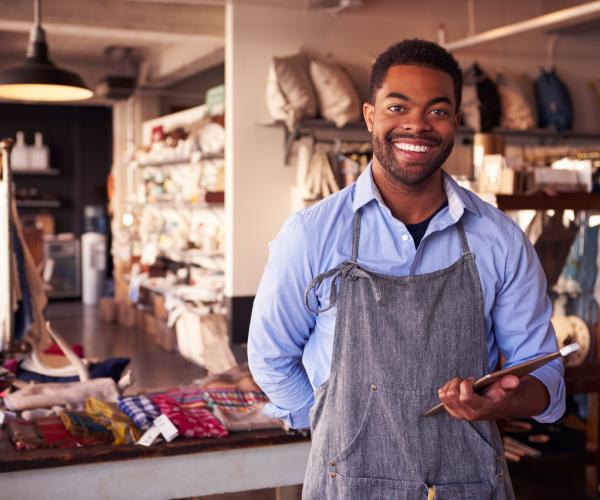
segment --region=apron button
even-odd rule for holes
[[[376,391],[377,390],[377,386],[375,384],[371,384],[371,389],[372,391]]]
[[[330,477],[333,478],[334,478],[338,475],[334,472],[332,472],[331,474],[330,472]]]
[[[335,460],[330,460],[329,463],[330,466],[335,466],[336,464]]]

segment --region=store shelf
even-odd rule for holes
[[[25,169],[12,169],[12,174],[16,176],[56,176],[61,174],[60,170],[51,168],[45,169],[38,169],[29,168]]]
[[[60,208],[62,205],[59,200],[17,200],[16,203],[18,208]]]
[[[518,137],[538,139],[550,139],[558,141],[565,140],[583,139],[586,140],[596,140],[600,142],[600,132],[594,133],[571,131],[566,131],[562,132],[549,129],[538,129],[518,130],[498,128],[494,128],[486,133],[510,137]],[[476,132],[467,127],[459,127],[457,130],[457,135],[474,135]]]
[[[195,166],[200,164],[204,161],[224,160],[224,153],[219,154],[208,154],[197,157],[187,157],[176,159],[170,159],[149,161],[137,162],[137,166],[142,168],[147,167],[166,167],[189,166]]]
[[[568,210],[596,210],[600,211],[600,195],[588,193],[560,193],[554,196],[550,196],[545,194],[521,195],[497,195],[496,198],[497,205],[500,210]]]

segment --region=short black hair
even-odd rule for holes
[[[457,112],[460,108],[462,93],[462,71],[456,59],[447,51],[435,43],[419,39],[407,39],[393,45],[379,55],[372,66],[369,88],[369,102],[374,105],[376,92],[381,88],[390,67],[398,65],[415,65],[437,70],[447,73],[453,80]]]

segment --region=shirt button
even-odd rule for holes
[[[336,464],[335,460],[330,460],[329,463],[330,466],[335,466]]]
[[[402,236],[402,240],[405,241],[407,241],[409,238],[407,234],[403,234]]]
[[[337,474],[335,472],[331,472],[333,473],[330,473],[330,477],[333,478],[335,478]]]
[[[371,390],[374,391],[378,390],[377,389],[377,386],[374,384],[371,385]]]

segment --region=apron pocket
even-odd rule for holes
[[[343,461],[345,457],[351,454],[357,446],[362,446],[364,439],[368,439],[368,437],[363,437],[364,430],[369,426],[370,421],[372,418],[372,408],[374,404],[376,386],[371,385],[368,395],[365,409],[362,416],[357,420],[358,426],[354,425],[355,431],[352,431],[350,425],[346,426],[343,422],[337,422],[333,424],[341,429],[340,438],[342,445],[337,448],[343,450],[337,454],[330,462],[335,463],[339,461]]]
[[[368,499],[377,500],[414,500],[427,498],[427,487],[423,482],[401,481],[396,481],[374,478],[360,478],[350,477],[339,474],[336,477],[328,479],[328,490],[330,493],[326,498],[331,498],[349,500],[364,500]],[[488,497],[481,497],[476,500],[486,500]],[[457,500],[462,497],[455,497],[451,500]],[[467,500],[471,500],[470,496]]]
[[[467,422],[453,418],[445,413],[430,417],[422,417],[423,411],[437,401],[437,390],[405,390],[387,387],[382,384],[374,384],[358,427],[357,418],[362,414],[357,411],[354,420],[345,421],[350,412],[338,415],[331,428],[333,445],[328,448],[332,451],[341,450],[337,455],[329,454],[328,459],[329,471],[359,479],[378,479],[394,481],[419,481],[446,484],[474,484],[493,480],[502,463],[498,458],[499,454],[492,445],[496,431],[491,422],[479,422],[474,426]],[[349,428],[356,429],[353,433],[343,434]]]

